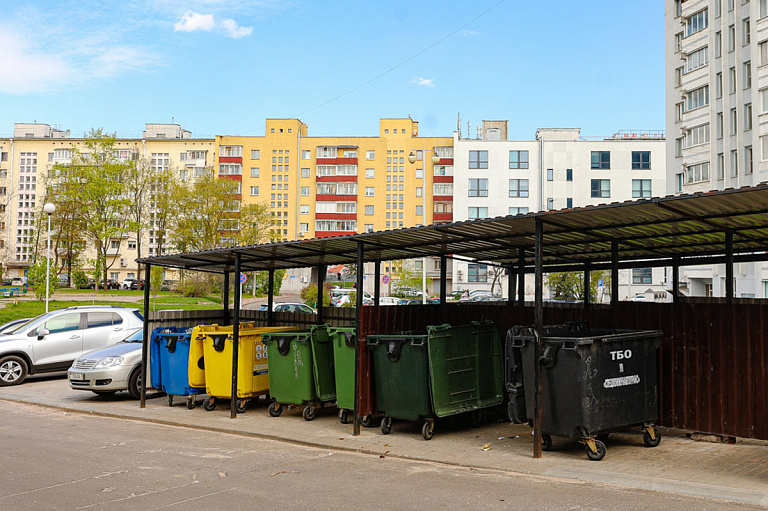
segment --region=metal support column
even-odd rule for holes
[[[268,317],[267,322],[267,326],[273,326],[273,311],[274,299],[273,295],[274,283],[274,268],[268,269],[268,311],[267,315]]]
[[[321,264],[317,268],[317,301],[316,305],[317,315],[317,324],[324,324],[324,288],[326,272],[326,266]]]
[[[374,261],[374,305],[380,305],[381,291],[381,261]]]
[[[234,289],[233,333],[232,338],[233,345],[232,354],[232,379],[230,411],[233,419],[237,417],[237,392],[238,376],[239,354],[239,328],[240,322],[241,292],[242,286],[240,285],[241,263],[241,254],[235,251],[235,276],[237,284]]]
[[[140,400],[140,408],[145,408],[146,404],[146,391],[147,373],[148,357],[149,329],[149,315],[150,293],[150,284],[151,264],[146,264],[145,268],[144,289],[144,313],[142,347],[141,379]]]
[[[611,256],[611,305],[613,306],[618,303],[619,297],[619,272],[618,241],[612,241]]]
[[[222,294],[223,306],[223,316],[222,325],[226,326],[230,325],[229,304],[229,284],[230,282],[229,273],[224,273],[224,278]]]
[[[364,262],[364,244],[358,241],[357,250],[357,262],[356,305],[355,344],[355,360],[354,383],[353,436],[359,436],[360,432],[360,419],[359,415],[360,389],[360,362],[361,356],[360,352],[361,346],[361,319],[363,307],[363,272],[362,270]]]
[[[672,285],[673,303],[680,303],[679,280],[679,257],[673,258],[672,273]]]
[[[440,258],[440,305],[445,305],[447,301],[447,258],[445,255],[441,255]]]
[[[732,304],[734,299],[734,265],[733,242],[733,232],[728,230],[725,234],[726,266],[725,268],[726,272],[725,284],[726,304]]]
[[[587,261],[584,266],[583,295],[583,302],[584,308],[589,308],[591,303],[591,264]]]
[[[538,362],[543,351],[543,235],[543,219],[536,217],[535,222],[535,312],[534,317],[536,336],[536,342],[534,356],[534,419],[533,458],[542,458],[542,420],[543,410],[541,395],[542,388],[541,381],[541,368]]]
[[[518,287],[517,291],[518,295],[518,305],[523,307],[525,300],[525,251],[522,249],[518,249],[518,265],[517,269],[518,283]]]

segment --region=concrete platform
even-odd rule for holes
[[[252,403],[245,413],[231,420],[227,401],[211,412],[202,409],[203,396],[198,397],[196,409],[187,409],[184,398],[176,398],[172,408],[164,394],[152,396],[143,410],[123,392],[111,397],[99,397],[88,392],[71,390],[63,376],[33,378],[23,385],[0,389],[0,411],[5,400],[56,408],[66,412],[92,414],[187,427],[216,432],[267,438],[337,450],[346,450],[382,456],[424,460],[452,465],[546,477],[572,479],[759,505],[768,508],[768,441],[740,440],[734,445],[690,440],[685,431],[661,429],[662,441],[657,448],[644,448],[641,431],[613,434],[605,442],[608,450],[605,459],[599,462],[588,461],[582,446],[570,439],[554,438],[554,450],[545,452],[542,459],[532,459],[532,435],[530,427],[492,419],[473,429],[469,418],[457,417],[436,422],[433,440],[425,441],[421,435],[421,423],[394,422],[391,434],[384,436],[378,427],[363,430],[359,437],[352,436],[352,426],[339,424],[336,407],[319,410],[315,420],[308,422],[302,418],[301,408],[285,411],[281,417],[271,418],[267,411],[267,402]]]

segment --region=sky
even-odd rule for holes
[[[420,136],[453,136],[460,115],[464,137],[469,121],[472,137],[482,120],[509,120],[509,139],[532,140],[538,127],[580,127],[582,136],[609,136],[619,130],[664,130],[664,0],[638,2],[550,0],[401,1],[273,0],[27,0],[0,4],[0,135],[9,136],[16,122],[39,122],[70,129],[73,137],[99,127],[122,136],[140,136],[145,123],[177,123],[197,136],[232,135],[264,136],[266,118],[298,118],[309,125],[309,136],[378,136],[378,118],[410,117],[419,122]]]

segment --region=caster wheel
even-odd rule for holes
[[[194,397],[195,396],[191,396],[187,398],[186,403],[186,407],[191,410],[192,408],[193,410],[196,406],[196,401]]]
[[[168,403],[169,407],[173,406],[173,396],[172,394],[168,394]]]
[[[363,427],[368,428],[373,427],[373,419],[372,414],[368,414],[362,418],[361,423]]]
[[[236,403],[236,409],[237,413],[245,413],[248,405],[248,399],[238,399]]]
[[[588,445],[585,445],[585,451],[588,458],[593,461],[598,461],[602,460],[605,456],[607,451],[605,444],[599,440],[595,440],[595,444],[597,451],[593,452]]]
[[[306,421],[309,421],[313,420],[316,416],[316,411],[312,406],[308,406],[304,408],[303,412],[303,416]]]
[[[425,440],[431,440],[433,437],[434,427],[434,423],[432,422],[425,422],[422,428],[422,435]]]
[[[654,438],[652,438],[648,430],[645,430],[643,434],[643,439],[645,447],[654,447],[658,446],[661,440],[661,435],[658,430],[654,430]]]
[[[217,404],[215,398],[210,396],[204,400],[203,404],[203,408],[207,411],[211,411],[215,409]]]
[[[381,430],[384,435],[388,435],[391,431],[392,425],[392,419],[388,417],[384,417],[381,422],[380,426]]]
[[[283,410],[283,407],[277,403],[274,402],[269,405],[268,410],[270,416],[274,417],[278,417],[282,414]]]
[[[339,420],[341,424],[347,424],[349,423],[348,410],[344,409],[340,409],[342,410],[339,410]]]
[[[543,451],[548,451],[552,450],[552,440],[551,435],[544,433],[542,433],[541,447]]]

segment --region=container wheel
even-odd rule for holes
[[[654,447],[658,446],[661,440],[661,435],[658,430],[654,430],[656,428],[648,428],[644,430],[643,437],[644,445],[647,447]],[[652,438],[650,430],[653,429],[654,435]]]
[[[279,403],[275,402],[274,402],[269,405],[268,410],[270,416],[274,417],[278,417],[282,414],[283,410],[283,408]]]
[[[306,421],[310,421],[314,419],[316,416],[316,410],[310,405],[304,408],[303,412],[303,416]]]
[[[211,411],[215,409],[217,404],[216,402],[216,398],[211,396],[209,396],[204,400],[203,404],[203,408],[207,411]]]
[[[542,433],[541,447],[543,451],[548,451],[552,450],[552,439],[551,435],[544,433]]]
[[[594,440],[596,451],[592,451],[592,450],[588,444],[585,444],[585,451],[588,458],[593,461],[600,461],[605,457],[607,450],[605,445],[602,441],[598,440]]]
[[[191,410],[195,408],[196,406],[196,400],[194,396],[188,396],[186,402],[186,407]]]
[[[380,427],[382,432],[384,435],[388,435],[391,431],[392,425],[392,419],[388,417],[387,417],[382,418],[382,419]]]
[[[339,412],[339,420],[341,424],[348,424],[349,420],[348,415],[348,410],[344,409],[340,409]]]
[[[249,400],[247,399],[238,399],[236,403],[236,409],[237,413],[245,413],[248,405]]]
[[[431,440],[433,437],[434,427],[434,423],[430,421],[426,421],[428,422],[425,422],[422,428],[422,435],[425,440]]]
[[[366,415],[362,418],[361,423],[363,427],[368,428],[373,427],[373,418],[372,414],[367,414],[369,415]]]
[[[173,405],[173,395],[171,394],[169,394],[167,395],[168,399],[168,403],[169,407],[172,407]]]

